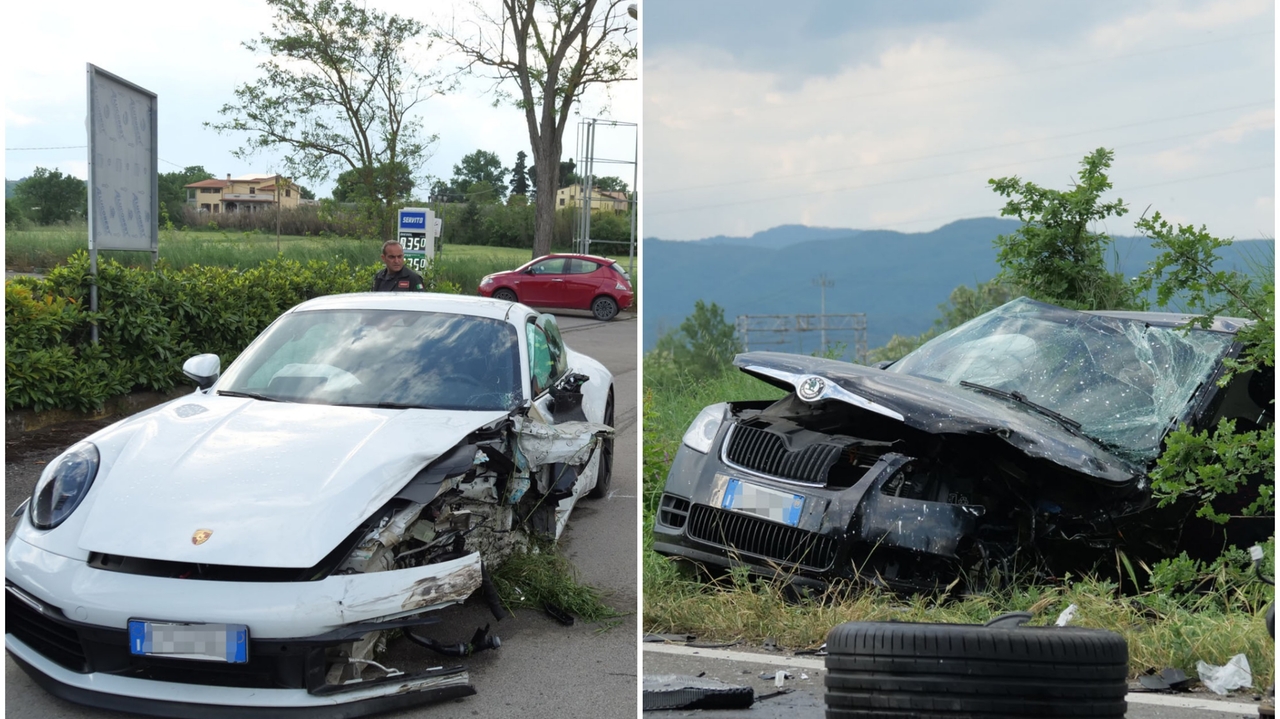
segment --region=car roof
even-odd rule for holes
[[[294,307],[290,311],[328,310],[335,309],[387,309],[445,313],[467,315],[495,319],[509,319],[516,321],[533,312],[520,305],[506,301],[474,296],[418,292],[365,292],[324,296],[309,300]]]
[[[1175,328],[1185,326],[1200,315],[1158,312],[1118,311],[1088,311],[1086,314],[1143,322],[1152,326]],[[1254,323],[1250,320],[1232,317],[1219,317],[1214,318],[1213,322],[1206,328],[1212,331],[1234,334],[1244,327]]]

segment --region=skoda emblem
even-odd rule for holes
[[[191,540],[194,545],[200,545],[206,542],[212,535],[213,531],[208,529],[198,529],[193,534]]]
[[[811,401],[818,399],[825,389],[826,382],[823,378],[815,376],[809,376],[800,383],[797,388],[797,394],[802,400]]]

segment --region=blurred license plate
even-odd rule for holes
[[[129,620],[130,654],[234,663],[248,663],[248,629],[246,625],[229,624],[171,623]]]
[[[805,500],[804,496],[780,491],[730,478],[725,488],[720,508],[734,510],[751,514],[792,526],[798,525]]]

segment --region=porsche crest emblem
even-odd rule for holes
[[[213,531],[208,529],[198,529],[193,534],[191,540],[193,545],[200,545],[206,542],[212,535]]]
[[[802,400],[811,401],[818,399],[823,392],[826,384],[823,378],[815,376],[808,376],[797,386],[797,394]]]

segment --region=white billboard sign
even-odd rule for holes
[[[89,168],[88,172],[89,250],[117,250],[158,251],[158,216],[157,95],[91,64],[87,64]]]

